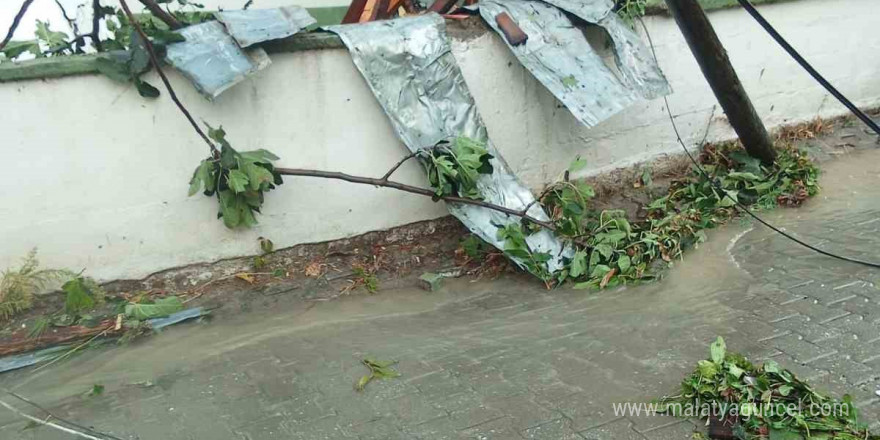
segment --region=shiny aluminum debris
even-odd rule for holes
[[[247,76],[268,66],[272,62],[262,48],[254,48],[246,51],[240,48],[227,33],[223,25],[216,21],[210,21],[180,29],[179,33],[185,37],[186,41],[171,44],[167,46],[166,60],[190,79],[201,93],[210,99],[214,99],[224,91],[243,80]]]
[[[359,24],[331,26],[326,28],[339,35],[349,49],[354,62],[390,119],[397,134],[411,151],[432,147],[441,141],[463,136],[485,143],[493,156],[492,163],[495,171],[490,175],[481,175],[478,186],[486,201],[513,209],[521,210],[534,200],[534,195],[511,172],[492,144],[459,68],[451,52],[443,18],[434,13],[426,15]],[[519,223],[520,219],[492,210],[475,206],[449,203],[448,209],[473,232],[499,249],[504,249],[504,242],[497,239],[498,225]],[[548,252],[552,257],[548,264],[548,271],[554,272],[562,268],[562,257],[571,254],[550,231],[543,230],[527,237],[527,242],[533,252]],[[536,203],[528,211],[529,215],[547,221],[547,216]]]
[[[670,93],[668,84],[637,35],[630,29],[611,11],[609,2],[602,1],[582,2],[555,0],[551,3],[571,8],[570,12],[586,20],[594,20],[607,31],[612,40],[614,53],[619,75],[607,66],[596,49],[591,46],[584,34],[561,9],[543,2],[526,0],[483,0],[479,3],[481,16],[498,34],[503,35],[493,17],[506,11],[529,37],[527,43],[517,46],[507,45],[523,65],[552,93],[559,99],[582,124],[592,127],[636,102]]]
[[[267,9],[230,10],[218,12],[214,14],[217,19],[225,25],[227,31],[241,47],[247,47],[261,42],[283,38],[293,35],[318,22],[301,6],[292,5],[278,8]]]

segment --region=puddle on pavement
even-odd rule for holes
[[[496,295],[509,295],[526,301],[532,298],[569,305],[575,311],[581,309],[597,339],[624,337],[620,351],[630,353],[648,350],[658,363],[663,361],[663,350],[699,354],[705,349],[704,341],[694,341],[695,336],[673,341],[677,329],[688,329],[689,333],[705,336],[707,341],[736,314],[722,303],[726,295],[746,290],[755,280],[735,264],[730,251],[738,246],[737,241],[750,240],[767,233],[762,227],[736,222],[709,233],[709,240],[690,252],[659,282],[601,292],[561,289],[551,292],[524,276],[507,277],[494,281],[448,280],[441,291],[431,294],[415,288],[384,291],[372,296],[363,295],[326,302],[299,302],[282,311],[251,312],[204,324],[188,324],[175,327],[127,347],[97,350],[34,374],[27,370],[0,377],[0,385],[16,388],[24,394],[47,404],[81,393],[97,383],[104,384],[109,391],[137,382],[152,381],[182,369],[187,369],[225,352],[279,338],[292,338],[323,326],[335,326],[379,319],[391,319],[457,307]],[[822,195],[801,209],[784,209],[762,214],[772,221],[790,225],[801,221],[831,219],[850,210],[877,209],[880,198],[880,150],[854,153],[823,165]],[[694,328],[707,328],[706,332],[695,332]]]

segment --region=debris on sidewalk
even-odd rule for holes
[[[586,126],[592,127],[640,100],[649,99],[669,93],[669,87],[656,65],[650,57],[638,56],[647,50],[634,33],[622,25],[605,2],[594,3],[589,7],[581,3],[570,12],[580,15],[587,20],[593,20],[608,31],[612,40],[618,69],[621,73],[619,77],[607,66],[598,52],[590,45],[581,29],[566,15],[564,10],[539,1],[527,0],[484,0],[479,3],[480,15],[495,31],[503,36],[509,47],[524,66]],[[511,38],[511,25],[519,27],[524,37]]]
[[[549,217],[534,203],[535,197],[513,174],[492,144],[459,68],[451,52],[443,18],[431,13],[422,16],[353,25],[331,26],[326,29],[338,34],[349,49],[354,62],[389,118],[398,136],[412,152],[430,148],[441,142],[464,136],[484,144],[491,155],[492,173],[480,175],[476,185],[486,201],[520,211],[529,206],[528,214],[543,221]],[[475,206],[449,203],[448,209],[473,232],[499,249],[504,249],[505,241],[497,236],[498,227],[519,223],[519,219],[493,210]],[[572,255],[550,231],[542,230],[528,236],[526,240],[531,250],[553,255],[547,265],[551,274],[563,266],[563,259]],[[513,259],[523,268],[523,261]]]
[[[272,63],[263,48],[255,48],[245,51],[238,46],[220,22],[210,21],[182,29],[178,32],[185,37],[186,41],[167,45],[166,60],[194,83],[197,89],[209,99],[214,99],[224,91],[245,79],[249,75],[263,69]]]
[[[464,270],[460,269],[453,269],[451,270],[436,272],[426,272],[419,277],[419,286],[424,290],[431,292],[438,290],[444,278],[456,278],[462,276]]]
[[[850,396],[846,394],[839,400],[820,394],[790,371],[781,367],[774,360],[767,360],[760,366],[753,365],[742,355],[728,352],[723,338],[719,337],[711,344],[709,359],[699,361],[694,372],[682,382],[680,395],[659,399],[659,411],[682,417],[705,417],[711,415],[709,422],[709,438],[752,438],[789,439],[812,438],[859,439],[880,439],[878,435],[872,435],[858,419],[857,410]],[[709,404],[712,410],[721,410],[720,414],[711,413]]]
[[[355,385],[355,389],[360,392],[363,391],[368,383],[375,379],[383,379],[400,377],[402,375],[391,367],[399,362],[395,361],[380,361],[368,358],[364,358],[361,363],[370,370],[370,374],[362,376],[359,381]]]
[[[317,22],[304,8],[294,5],[270,9],[226,10],[215,13],[215,17],[225,26],[228,33],[243,49],[261,42],[283,38],[293,35],[317,23]]]

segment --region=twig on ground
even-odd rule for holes
[[[214,144],[199,126],[192,116],[179,99],[173,89],[167,77],[162,69],[154,48],[149,39],[133,15],[125,0],[119,0],[121,7],[129,20],[142,40],[144,45],[148,52],[151,62],[155,68],[171,98],[190,123],[195,131],[196,131],[209,147],[211,153],[214,158],[219,158],[219,152]],[[145,2],[145,0],[140,1]]]
[[[32,374],[37,372],[50,366],[70,356],[85,346],[89,344],[99,337],[107,334],[110,329],[109,327],[103,331],[97,334],[85,342],[81,344],[60,356],[54,359],[46,364],[40,366],[33,370]]]
[[[4,39],[0,43],[0,50],[2,50],[11,40],[15,32],[27,10],[34,0],[25,0],[22,4],[21,8],[14,18],[12,23]]]
[[[55,423],[32,416],[24,412],[19,410],[5,401],[0,400],[0,405],[6,408],[19,416],[41,425],[46,426],[71,434],[75,436],[91,440],[107,440],[107,437],[102,438],[85,433],[75,429],[66,427]]]

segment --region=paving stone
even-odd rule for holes
[[[276,439],[281,438],[286,438],[290,435],[284,427],[284,416],[274,416],[259,420],[251,423],[234,429],[236,433],[241,435],[248,440]]]
[[[405,424],[410,425],[415,425],[447,415],[446,411],[430,403],[426,397],[418,393],[414,393],[392,399],[382,400],[372,405],[376,410],[386,416],[394,416]]]
[[[792,334],[773,340],[773,344],[776,348],[794,358],[797,363],[802,364],[806,364],[822,358],[835,354],[836,350],[816,345],[806,341],[799,335]]]
[[[335,416],[331,416],[318,419],[305,424],[285,425],[286,430],[290,433],[290,439],[301,440],[325,440],[346,439],[353,438],[344,430],[338,424],[339,417]],[[219,436],[214,439],[220,440]]]
[[[526,439],[533,440],[582,440],[583,438],[571,428],[569,420],[564,419],[559,419],[521,431],[521,435]]]
[[[515,420],[511,417],[504,417],[489,421],[459,432],[458,437],[463,439],[484,440],[496,440],[521,439],[522,437],[520,433],[511,426],[515,426]],[[432,439],[435,437],[427,437]]]
[[[796,312],[802,315],[809,317],[811,321],[822,324],[838,319],[850,313],[846,310],[826,306],[818,302],[818,300],[812,300],[808,299],[788,304],[785,307],[788,312]]]
[[[819,324],[804,315],[799,315],[792,318],[770,324],[780,331],[785,330],[803,336],[806,341],[812,342],[829,339],[842,335],[843,331],[838,328]]]
[[[580,435],[587,440],[644,440],[646,437],[634,430],[632,422],[626,419],[621,419],[610,423],[580,432]]]
[[[880,323],[875,323],[868,321],[861,315],[853,314],[826,324],[829,327],[836,328],[846,333],[855,335],[861,340],[866,342],[880,339]]]
[[[829,371],[830,375],[839,377],[840,378],[853,386],[858,386],[867,383],[872,382],[880,377],[880,370],[876,370],[862,363],[851,360],[838,356],[833,356],[815,362],[810,366],[820,369]]]
[[[695,432],[700,432],[697,427],[687,420],[683,420],[676,423],[647,432],[642,433],[647,440],[691,440],[695,438],[694,435]]]

